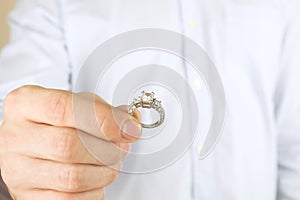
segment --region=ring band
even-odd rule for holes
[[[154,123],[152,124],[147,124],[141,123],[141,126],[144,128],[155,128],[159,126],[164,122],[165,116],[165,111],[162,106],[160,101],[155,98],[155,93],[153,92],[147,92],[143,91],[141,96],[137,97],[139,98],[134,98],[132,103],[130,105],[128,111],[129,114],[133,115],[133,113],[136,109],[141,108],[152,109],[156,110],[159,114],[160,115],[160,119]]]

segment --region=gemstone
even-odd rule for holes
[[[149,93],[151,92],[145,92],[143,91],[141,98],[143,102],[150,103],[154,100],[154,94],[155,96],[154,92]]]

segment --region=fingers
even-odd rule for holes
[[[120,165],[114,167],[118,169],[113,169],[108,167],[91,165],[77,164],[69,164],[59,163],[51,161],[28,158],[29,157],[14,155],[16,157],[8,159],[1,169],[2,176],[9,188],[13,189],[13,191],[20,189],[28,189],[26,190],[34,189],[53,190],[58,192],[75,193],[84,192],[106,187],[116,179],[119,173]]]
[[[19,190],[15,196],[18,196],[20,200],[42,200],[40,199],[47,200],[104,200],[104,190],[102,189],[98,189],[90,191],[78,193],[67,193],[50,190],[33,189],[31,190]]]
[[[70,92],[59,90],[46,89],[35,86],[24,86],[10,93],[7,97],[5,101],[4,111],[5,115],[5,120],[21,120],[25,119],[29,121],[56,126],[65,127],[76,128],[100,138],[117,142],[131,142],[137,140],[141,134],[141,127],[138,121],[132,116],[122,109],[112,107],[96,95],[83,93],[81,94],[74,94]]]
[[[135,112],[132,116],[128,114],[126,107],[112,107],[96,95],[83,93],[75,94],[66,91],[46,89],[34,86],[27,86],[15,90],[6,97],[4,108],[4,119],[0,129],[0,159],[1,173],[4,181],[13,195],[18,199],[24,200],[44,199],[103,199],[103,188],[110,184],[118,175],[119,167],[130,148],[129,143],[133,142],[139,138],[141,133],[140,118],[139,113]],[[86,149],[83,143],[88,141],[92,148]],[[106,166],[114,166],[112,169]]]
[[[91,136],[91,141],[92,139],[98,148],[94,151],[98,155],[91,155],[83,145],[78,135],[78,130],[71,128],[63,128],[41,124],[25,123],[16,128],[20,130],[27,130],[21,132],[13,131],[10,133],[6,126],[2,127],[2,131],[10,134],[6,134],[6,141],[10,140],[9,145],[6,145],[6,152],[11,152],[27,156],[55,161],[65,163],[89,164],[100,165],[114,165],[124,160],[128,153],[129,149],[129,144],[125,143],[114,143]],[[87,133],[79,133],[83,135]]]

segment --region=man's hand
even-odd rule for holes
[[[0,164],[2,177],[14,199],[21,200],[69,200],[100,200],[104,199],[104,188],[115,180],[118,175],[121,164],[127,154],[131,143],[137,140],[141,133],[141,128],[138,122],[139,118],[138,114],[133,117],[128,114],[125,107],[114,108],[98,97],[91,94],[75,94],[66,91],[46,89],[34,86],[24,86],[12,92],[7,96],[4,107],[4,119],[0,131]],[[79,139],[78,132],[94,135],[102,140],[99,144],[99,152],[103,152],[102,161],[96,160],[84,147]],[[89,113],[85,113],[85,109],[91,102],[92,98],[98,124],[88,122],[94,120]],[[82,121],[78,123],[74,118],[73,100],[76,96],[79,108]],[[114,166],[113,169],[107,165]]]

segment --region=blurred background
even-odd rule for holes
[[[9,29],[7,23],[7,16],[9,12],[13,7],[15,3],[15,0],[0,0],[0,51],[2,50],[3,46],[4,46],[8,43],[9,37]]]

